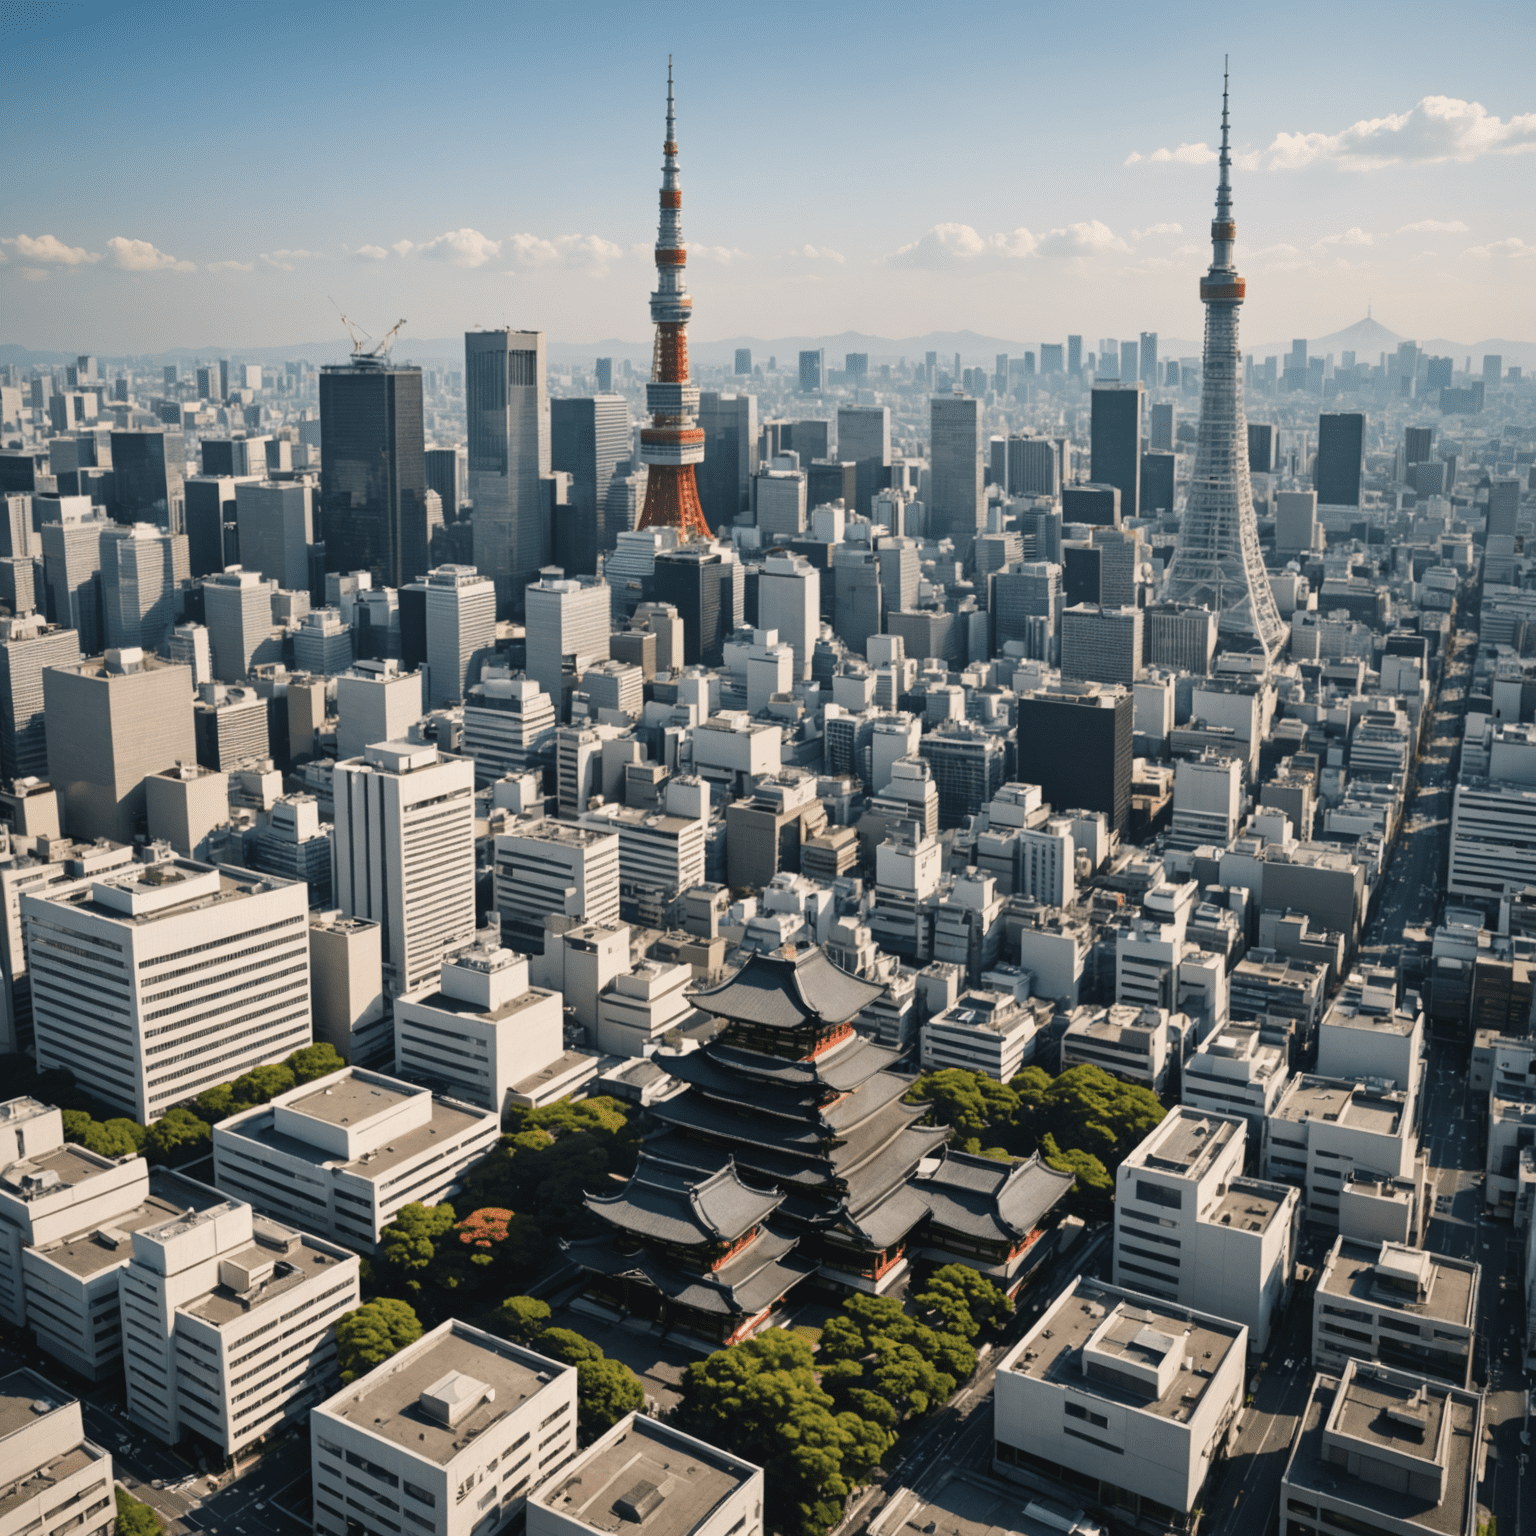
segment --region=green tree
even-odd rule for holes
[[[206,1090],[195,1097],[194,1104],[197,1112],[210,1124],[215,1124],[235,1114],[240,1107],[236,1102],[232,1084],[224,1083]]]
[[[381,1233],[374,1273],[382,1284],[393,1282],[419,1295],[428,1280],[440,1247],[456,1225],[457,1220],[453,1207],[445,1203],[432,1206],[414,1201],[401,1208],[396,1217]]]
[[[350,1383],[423,1335],[423,1327],[413,1308],[404,1301],[389,1297],[380,1297],[343,1316],[336,1324],[338,1361],[343,1384]]]
[[[115,1491],[117,1536],[159,1536],[165,1529],[159,1516],[151,1506],[135,1498],[119,1486]]]
[[[504,1301],[499,1310],[500,1322],[508,1337],[517,1343],[533,1348],[539,1336],[549,1324],[551,1309],[548,1303],[536,1298],[520,1295],[511,1297]]]
[[[572,1330],[561,1327],[553,1327],[542,1330],[534,1347],[540,1352],[564,1363],[577,1365],[604,1359],[604,1352],[598,1345]]]
[[[1120,1160],[1160,1123],[1166,1111],[1153,1092],[1121,1080],[1093,1065],[1077,1066],[1053,1079],[1038,1068],[1028,1068],[1010,1083],[1021,1101],[1016,1121],[1023,1150],[1035,1150],[1049,1134],[1062,1150],[1081,1150],[1095,1155],[1112,1173]]]
[[[178,1106],[171,1109],[148,1130],[146,1151],[151,1161],[160,1164],[186,1161],[206,1151],[211,1144],[211,1130],[209,1125],[185,1107]]]
[[[272,1098],[295,1086],[295,1075],[286,1065],[268,1064],[253,1069],[235,1080],[231,1086],[236,1109],[251,1107],[269,1102]]]
[[[116,1118],[103,1122],[96,1121],[88,1112],[81,1110],[64,1110],[62,1116],[64,1133],[67,1140],[74,1142],[99,1155],[113,1158],[137,1156],[144,1145],[145,1128],[132,1120]]]
[[[1013,1315],[1014,1307],[1007,1294],[982,1273],[963,1264],[953,1263],[937,1268],[923,1289],[923,1293],[913,1299],[921,1316],[924,1294],[957,1295],[980,1328],[1002,1329]]]
[[[1075,1149],[1062,1150],[1057,1145],[1054,1137],[1048,1134],[1043,1139],[1040,1150],[1043,1161],[1059,1171],[1072,1173],[1077,1177],[1073,1192],[1074,1203],[1084,1215],[1097,1218],[1107,1216],[1113,1205],[1114,1182],[1103,1162],[1093,1154]]]
[[[928,1102],[933,1121],[953,1127],[958,1150],[977,1152],[984,1139],[992,1143],[1011,1130],[1019,1108],[1019,1098],[1012,1088],[984,1075],[966,1069],[951,1068],[923,1073],[906,1096],[908,1103]]]
[[[317,1042],[292,1053],[283,1064],[293,1073],[296,1084],[301,1085],[343,1069],[347,1064],[329,1042]]]
[[[601,1357],[580,1361],[577,1366],[578,1384],[578,1421],[581,1438],[589,1444],[627,1414],[640,1408],[644,1402],[644,1391],[640,1380],[626,1364],[613,1358]]]

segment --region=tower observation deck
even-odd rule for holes
[[[640,459],[648,468],[645,501],[638,528],[669,527],[677,530],[679,541],[711,538],[696,486],[694,466],[704,460],[706,433],[697,425],[700,391],[690,382],[686,330],[693,306],[685,283],[686,251],[681,228],[682,197],[675,130],[672,67],[669,59],[666,124],[658,235],[655,251],[658,284],[650,299],[651,318],[656,327],[652,375],[647,385],[647,406],[653,425],[642,429]]]
[[[1256,642],[1271,662],[1284,645],[1286,632],[1271,590],[1261,554],[1250,479],[1237,318],[1247,288],[1233,261],[1236,228],[1232,213],[1227,79],[1224,72],[1222,124],[1215,217],[1211,227],[1213,260],[1200,285],[1200,298],[1206,307],[1201,408],[1195,466],[1174,555],[1164,584],[1165,601],[1208,607],[1217,614],[1219,634],[1230,643]]]

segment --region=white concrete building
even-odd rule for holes
[[[1312,1364],[1318,1370],[1338,1375],[1350,1359],[1374,1360],[1393,1368],[1418,1373],[1461,1387],[1471,1386],[1480,1270],[1478,1263],[1392,1242],[1364,1243],[1339,1235],[1319,1269],[1313,1304]]]
[[[335,1324],[360,1303],[358,1255],[255,1214],[249,1205],[229,1199],[180,1211],[164,1222],[132,1233],[132,1259],[120,1273],[128,1415],[135,1424],[169,1445],[194,1435],[225,1456],[235,1455],[284,1425],[302,1417],[336,1382]]]
[[[542,576],[526,590],[527,673],[560,708],[562,672],[568,670],[577,678],[593,663],[609,659],[612,622],[610,589],[603,579],[587,577]]]
[[[107,1536],[117,1528],[112,1455],[86,1437],[81,1402],[31,1369],[22,1368],[0,1377],[0,1536]]]
[[[473,940],[475,929],[475,859],[474,764],[469,758],[442,753],[432,745],[399,740],[368,745],[361,758],[338,763],[333,774],[335,846],[333,897],[343,914],[380,922],[386,975],[392,994],[415,990],[432,980],[447,953]]]
[[[1398,1006],[1396,972],[1384,968],[1351,973],[1319,1025],[1316,1071],[1320,1075],[1355,1079],[1388,1085],[1416,1099],[1421,1084],[1426,1052],[1424,1015],[1417,1009]]]
[[[311,962],[312,1018],[315,1041],[329,1042],[349,1065],[375,1065],[393,1060],[393,1037],[383,989],[382,931],[378,923],[344,917],[335,911],[311,912],[309,931]]]
[[[1250,1349],[1261,1355],[1267,1347],[1293,1273],[1300,1199],[1295,1188],[1243,1177],[1248,1126],[1240,1117],[1205,1113],[1177,1107],[1122,1161],[1116,1180],[1114,1283],[1241,1323],[1247,1329]]]
[[[617,831],[620,887],[622,894],[637,898],[649,892],[654,900],[668,903],[685,890],[704,881],[706,872],[706,835],[709,798],[701,780],[689,779],[680,784],[675,777],[665,785],[663,812],[613,803],[588,811],[580,824],[598,831]]]
[[[143,1124],[159,1119],[171,1106],[312,1042],[306,885],[176,858],[115,870],[66,895],[21,897],[29,959],[38,1068],[67,1067],[93,1097]]]
[[[1107,1007],[1087,1005],[1074,1009],[1061,1043],[1061,1064],[1063,1072],[1079,1065],[1093,1065],[1160,1094],[1165,1087],[1170,1059],[1175,1053],[1182,1034],[1183,1016],[1174,1017],[1167,1009],[1116,1004]]]
[[[381,743],[403,741],[426,710],[423,676],[419,671],[403,672],[397,660],[362,661],[336,678],[337,732],[337,761],[344,762],[362,757],[367,746]]]
[[[1519,889],[1536,883],[1536,787],[1529,783],[1464,776],[1454,790],[1447,892],[1450,896],[1495,901],[1510,888]]]
[[[810,677],[811,659],[820,625],[820,572],[805,556],[786,552],[771,552],[764,561],[759,579],[758,613],[760,626],[765,630],[777,631],[780,640],[794,652],[794,675],[801,680]]]
[[[995,1469],[1000,1475],[1059,1496],[1064,1486],[1072,1497],[1123,1510],[1152,1529],[1179,1528],[1202,1502],[1211,1472],[1235,1427],[1245,1388],[1247,1329],[1221,1318],[1079,1277],[1052,1303],[998,1364],[994,1390]]]
[[[1033,1061],[1041,1022],[1037,1008],[1006,993],[975,987],[963,993],[955,1003],[921,1025],[921,1064],[924,1071],[960,1068],[1006,1083]]]
[[[526,1536],[612,1536],[620,1530],[639,1536],[763,1536],[764,1473],[759,1467],[646,1415],[630,1414],[530,1495],[527,1508]]]
[[[403,1529],[429,1531],[442,1536],[486,1536],[507,1530],[532,1490],[570,1461],[576,1450],[576,1370],[451,1318],[317,1406],[309,1419],[315,1531],[335,1535],[402,1530],[397,1516],[410,1515]]]
[[[395,1069],[401,1076],[430,1085],[497,1115],[498,1125],[512,1087],[558,1058],[563,1052],[563,1002],[559,993],[530,985],[528,957],[500,946],[495,930],[487,930],[476,945],[443,963],[438,984],[398,998],[395,1007]]]
[[[507,774],[522,772],[552,750],[557,721],[553,700],[531,679],[483,671],[480,682],[469,689],[464,705],[462,751],[475,760],[477,785],[482,787]]]
[[[597,997],[596,1047],[602,1054],[631,1057],[651,1054],[669,1032],[690,1022],[696,1014],[688,993],[693,983],[692,965],[681,963],[670,964],[644,959],[609,981]]]
[[[256,662],[281,659],[280,655],[269,655],[273,627],[272,598],[273,583],[256,572],[233,566],[203,579],[206,621],[211,645],[213,677],[226,684],[242,683]]]
[[[464,701],[471,685],[477,681],[482,663],[495,649],[496,604],[494,583],[472,566],[448,564],[429,571],[425,577],[426,657],[431,708]]]
[[[292,634],[295,669],[301,672],[323,678],[344,673],[354,663],[354,631],[337,609],[330,607],[315,608],[306,614]]]
[[[495,904],[502,921],[505,942],[528,955],[544,953],[545,918],[552,915],[578,921],[617,921],[620,903],[620,838],[617,832],[538,819],[495,839]]]
[[[1278,1045],[1264,1043],[1261,1025],[1231,1022],[1209,1037],[1184,1064],[1181,1100],[1189,1109],[1245,1117],[1252,1144],[1257,1146],[1262,1137],[1265,1119],[1273,1111],[1290,1077],[1284,1049]]]
[[[269,1102],[213,1126],[214,1179],[219,1189],[248,1201],[257,1211],[361,1251],[373,1251],[384,1229],[408,1203],[436,1204],[450,1196],[460,1175],[495,1146],[500,1130],[499,1115],[458,1100],[439,1097],[428,1088],[350,1066],[279,1095]]]
[[[1015,892],[1052,906],[1063,907],[1072,905],[1076,897],[1075,847],[1072,820],[1067,817],[1052,817],[1041,826],[1034,828],[1021,828],[1016,833]]]
[[[1174,801],[1168,846],[1186,850],[1209,845],[1222,849],[1229,847],[1239,828],[1242,808],[1242,764],[1238,758],[1210,750],[1196,758],[1180,757],[1175,766]]]

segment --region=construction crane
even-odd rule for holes
[[[338,309],[338,313],[352,341],[352,355],[354,359],[382,359],[387,356],[398,333],[407,322],[404,318],[398,320],[382,339],[370,346],[366,344],[372,340],[372,336]]]

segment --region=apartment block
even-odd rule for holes
[[[924,1071],[958,1068],[975,1072],[1006,1084],[1033,1061],[1041,1025],[1039,1006],[1008,993],[975,987],[962,994],[955,1003],[921,1025],[921,1063]]]
[[[474,946],[442,964],[438,984],[398,998],[395,1007],[395,1068],[398,1073],[494,1113],[497,1125],[508,1106],[508,1096],[515,1086],[559,1057],[563,1051],[563,1002],[559,993],[530,985],[528,957],[502,947],[493,929]]]
[[[358,1255],[255,1214],[247,1203],[223,1198],[212,1204],[189,1204],[164,1222],[132,1233],[132,1258],[120,1275],[128,1415],[140,1427],[169,1445],[186,1438],[209,1445],[218,1456],[234,1456],[305,1413],[331,1390],[336,1379],[335,1324],[360,1303]]]
[[[495,903],[507,945],[527,954],[544,954],[546,917],[553,916],[584,922],[613,922],[620,916],[620,841],[618,833],[540,819],[519,825],[516,831],[496,837],[494,861]]]
[[[173,858],[106,872],[85,886],[54,895],[22,895],[38,1067],[68,1067],[85,1090],[116,1111],[147,1125],[175,1104],[312,1042],[306,885]]]
[[[109,1452],[86,1437],[81,1402],[33,1370],[24,1367],[0,1377],[0,1536],[108,1536],[117,1528],[113,1462]]]
[[[1218,1032],[1210,1036],[1184,1064],[1181,1103],[1194,1110],[1245,1117],[1251,1145],[1258,1146],[1266,1118],[1273,1111],[1289,1079],[1285,1048],[1265,1042],[1260,1025],[1229,1022]]]
[[[1248,1331],[1249,1347],[1257,1354],[1266,1350],[1293,1273],[1300,1196],[1292,1187],[1244,1177],[1248,1125],[1240,1117],[1206,1113],[1180,1105],[1128,1156],[1116,1174],[1114,1283],[1241,1323]]]
[[[1176,1055],[1182,1033],[1182,1017],[1177,1030],[1168,1009],[1117,1004],[1106,1007],[1089,1005],[1074,1008],[1061,1043],[1061,1064],[1063,1072],[1079,1065],[1093,1065],[1160,1094],[1165,1088],[1170,1061]]]
[[[335,1536],[402,1530],[397,1517],[407,1515],[406,1530],[418,1529],[444,1536],[486,1536],[508,1530],[532,1489],[564,1466],[576,1452],[576,1370],[451,1318],[317,1406],[309,1418],[315,1531]]]

